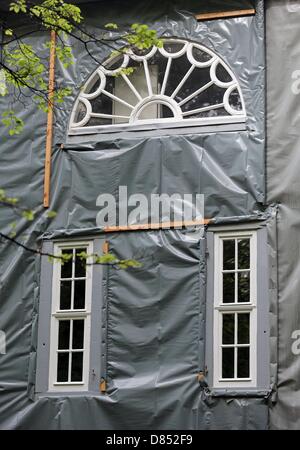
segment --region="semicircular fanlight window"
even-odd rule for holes
[[[245,108],[241,90],[238,82],[231,70],[218,55],[202,45],[178,39],[165,39],[162,48],[153,47],[143,52],[135,51],[107,59],[91,76],[81,91],[75,103],[72,114],[69,133],[76,132],[94,130],[99,127],[149,124],[173,122],[181,126],[194,124],[232,123],[245,121]],[[123,69],[131,67],[134,71],[128,76]]]

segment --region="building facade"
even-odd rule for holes
[[[264,1],[200,2],[104,2],[79,2],[91,33],[115,20],[121,28],[133,23],[146,23],[163,38],[163,47],[112,56],[108,47],[93,45],[90,56],[82,44],[70,40],[75,64],[67,68],[56,63],[55,81],[66,84],[72,92],[56,110],[53,131],[50,207],[58,214],[50,219],[42,205],[47,118],[30,107],[20,113],[26,122],[24,133],[1,142],[1,187],[38,213],[34,222],[24,224],[19,236],[28,247],[37,246],[43,254],[73,254],[71,261],[63,265],[8,242],[1,242],[0,327],[6,342],[0,357],[0,426],[6,429],[288,429],[299,427],[298,371],[300,367],[297,340],[300,336],[298,308],[299,205],[297,168],[299,71],[297,38],[300,9],[296,1]],[[110,265],[82,264],[81,254],[112,253],[119,259],[137,260],[141,266],[124,270]],[[12,222],[11,211],[0,216],[1,230]],[[44,36],[34,36],[27,41],[42,49]],[[171,215],[163,202],[171,198]],[[132,75],[121,70],[134,67]],[[219,11],[225,12],[223,17],[214,16]]]

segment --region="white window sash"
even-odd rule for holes
[[[86,134],[104,131],[114,131],[114,128],[125,130],[129,128],[139,130],[151,128],[156,124],[161,128],[199,126],[226,124],[236,125],[246,123],[246,110],[242,92],[239,82],[232,70],[227,65],[220,56],[201,44],[180,39],[166,38],[165,43],[180,44],[181,50],[174,52],[168,52],[164,47],[160,48],[153,47],[146,55],[138,55],[132,51],[122,57],[117,68],[109,71],[106,67],[115,59],[111,57],[99,67],[90,77],[80,91],[73,108],[70,121],[69,134]],[[194,109],[191,105],[187,112],[182,106],[187,104],[193,98],[214,85],[224,90],[223,96],[216,105],[214,101],[207,105]],[[203,83],[200,79],[193,92],[182,99],[177,99],[176,95],[196,68],[206,68],[209,72],[210,81]],[[185,54],[188,62],[187,70],[170,95],[166,95],[166,89],[170,80],[170,76],[180,62],[176,61]],[[112,99],[112,112],[108,114],[105,110],[96,112],[93,105],[90,101],[96,99],[100,94]],[[166,64],[160,83],[158,83],[158,67],[149,63],[155,54],[161,58],[165,58]],[[221,115],[214,117],[191,117],[196,114],[221,108],[225,109]],[[241,109],[235,110],[230,102],[232,91],[237,91],[240,99]],[[230,75],[231,80],[227,82],[221,81],[216,74],[219,65]],[[113,83],[115,84],[114,93],[110,93],[105,89],[107,77],[116,76]],[[121,70],[131,67],[132,63],[138,61],[142,64],[129,76],[125,75]],[[91,118],[110,119],[111,123],[103,125],[88,125]],[[161,105],[167,106],[174,115],[169,118],[160,117]],[[205,61],[196,60],[193,53],[195,49],[203,52],[210,57]],[[79,111],[85,115],[78,120],[76,119]],[[98,85],[92,93],[91,90],[93,85]],[[121,57],[117,56],[115,63]]]
[[[127,91],[123,91],[124,82],[126,82],[123,77],[116,77],[114,81],[115,84],[114,89],[114,96],[121,97],[129,104],[135,99],[137,95],[142,93],[143,97],[145,96],[145,92],[151,88],[152,94],[157,95],[158,91],[158,66],[147,66],[149,76],[146,79],[141,76],[145,70],[144,66],[135,68],[135,72],[127,79],[133,86],[137,93],[134,93],[132,89]],[[128,116],[128,108],[119,102],[113,102],[112,106],[113,108],[113,116],[120,117]],[[144,112],[144,120],[153,120],[154,117],[157,116],[159,107],[157,103],[151,103],[146,114]],[[115,118],[113,120],[113,124],[123,123],[121,119]]]
[[[88,390],[89,380],[90,341],[91,331],[91,309],[92,287],[92,265],[86,265],[86,272],[85,309],[67,310],[60,310],[60,284],[61,264],[57,259],[53,263],[52,301],[52,310],[50,322],[50,350],[49,373],[49,391],[83,391]],[[57,382],[58,338],[59,319],[67,320],[80,319],[84,319],[84,333],[83,356],[83,369],[81,382],[76,381],[62,382]],[[54,255],[59,256],[62,250],[77,248],[86,248],[87,255],[92,255],[93,251],[93,243],[90,241],[77,241],[69,243],[58,243],[54,245]],[[92,263],[91,258],[87,258],[87,264]],[[71,349],[65,351],[70,353]]]
[[[257,236],[255,231],[247,231],[227,232],[223,232],[215,233],[214,242],[214,301],[213,324],[213,384],[215,388],[238,388],[255,387],[257,383],[257,363],[256,359],[257,349],[257,271]],[[223,314],[228,312],[233,314],[240,313],[250,313],[249,324],[250,328],[249,333],[249,341],[250,345],[249,356],[249,378],[232,378],[222,379],[222,328]],[[223,239],[242,239],[250,238],[250,303],[222,303],[223,287],[222,268],[223,270]],[[235,336],[235,342],[231,347],[237,347],[237,340]],[[235,325],[235,333],[237,333],[237,328]],[[238,289],[235,285],[235,293]],[[235,365],[237,360],[235,356]]]

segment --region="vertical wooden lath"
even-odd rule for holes
[[[103,378],[101,378],[99,386],[99,390],[101,393],[105,393],[107,389],[107,384],[105,379]]]
[[[103,254],[105,254],[109,253],[109,243],[108,241],[104,241],[102,248]]]
[[[51,170],[51,157],[52,151],[53,129],[53,107],[54,95],[55,73],[56,32],[51,30],[51,34],[50,43],[51,41],[50,49],[49,72],[48,97],[47,129],[46,142],[45,162],[44,185],[44,207],[48,209],[50,202],[50,192]]]
[[[255,9],[240,9],[242,10],[227,11],[223,11],[207,13],[203,13],[195,14],[195,18],[199,21],[211,20],[218,19],[222,19],[238,17],[244,16],[255,15],[256,12]]]

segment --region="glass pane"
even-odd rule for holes
[[[234,349],[233,347],[231,348],[223,348],[222,351],[222,378],[234,378]]]
[[[100,86],[100,77],[98,76],[95,77],[97,78],[93,78],[93,80],[89,83],[88,84],[85,89],[85,93],[95,93]]]
[[[235,240],[223,240],[223,269],[226,270],[234,270],[235,268]]]
[[[223,314],[223,338],[222,343],[225,344],[234,344],[234,314]]]
[[[248,271],[246,272],[242,272],[238,274],[238,302],[249,302],[250,300],[250,272]]]
[[[85,307],[85,280],[77,280],[73,283],[75,283],[74,288],[74,309],[84,309]]]
[[[79,101],[75,115],[74,120],[75,123],[77,123],[79,122],[85,117],[87,109],[85,105],[80,101]]]
[[[215,85],[212,85],[202,92],[191,99],[182,105],[182,112],[189,112],[189,114],[184,116],[184,118],[201,117],[212,117],[220,115],[228,115],[227,111],[221,106],[222,102],[223,102],[224,90]],[[198,108],[208,107],[212,107],[215,105],[220,105],[216,108],[209,109],[205,111],[195,112]],[[198,70],[203,70],[202,68]],[[195,82],[197,80],[192,80]]]
[[[119,55],[112,59],[110,59],[103,64],[106,69],[110,70],[114,70],[120,68],[124,60],[124,56],[123,55]]]
[[[206,62],[211,60],[212,58],[212,56],[206,52],[205,52],[197,47],[195,46],[193,46],[192,50],[192,54],[196,61],[201,62]]]
[[[58,349],[69,349],[70,333],[70,320],[60,320],[59,323],[59,336]]]
[[[71,259],[63,264],[61,264],[61,278],[71,278],[72,276],[72,257]],[[73,254],[73,250],[71,249],[67,249],[69,250],[64,250],[62,251],[62,255],[71,255]]]
[[[76,249],[75,269],[75,277],[85,277],[86,275],[86,260],[84,259],[79,258],[78,255],[79,254],[83,252],[85,252],[88,250],[85,248],[79,248],[81,249]]]
[[[231,76],[228,72],[227,69],[225,69],[223,65],[219,63],[217,66],[216,71],[216,75],[219,80],[226,83],[232,81],[232,77]]]
[[[238,314],[238,344],[249,344],[249,324],[250,314],[248,313],[244,313],[242,314]]]
[[[164,95],[171,96],[191,66],[185,54],[172,62],[171,69],[169,76],[168,81]],[[185,97],[191,94],[196,89],[193,85],[193,90],[189,89],[186,93]],[[177,99],[178,101],[182,100],[184,96]],[[198,83],[201,83],[200,79]]]
[[[231,93],[229,97],[229,103],[232,108],[237,111],[242,111],[242,107],[243,109],[241,98],[237,89],[234,89]]]
[[[200,86],[203,86],[209,82],[210,78],[209,69],[205,68],[195,68],[181,88],[175,96],[175,100],[179,102],[186,99],[193,94],[198,90]],[[218,103],[215,98],[210,97],[208,93],[209,89],[205,89],[201,94],[195,96],[191,99],[182,104],[182,111],[184,112],[200,108],[207,106],[214,103]],[[173,80],[173,72],[172,72],[169,80]],[[175,69],[177,72],[178,67],[176,62]],[[178,62],[182,58],[178,58]]]
[[[135,94],[121,76],[117,77],[114,77],[115,79],[114,95],[134,106],[139,102]],[[138,92],[143,98],[148,96],[148,87],[145,75],[144,67],[141,65],[140,67],[136,67],[133,73],[129,76],[129,80]],[[158,94],[158,67],[153,65],[149,65],[149,72],[153,94]],[[125,105],[116,101],[113,104],[113,115],[120,116],[130,116],[131,110]],[[147,110],[143,111],[139,117],[140,120],[156,119],[158,109],[156,104],[151,104]],[[127,122],[130,120],[117,117],[118,118],[114,118],[114,123],[122,123]]]
[[[156,119],[159,117],[161,105],[158,103],[151,103],[145,107],[142,112],[139,116],[139,120],[143,120]],[[167,107],[165,107],[164,110],[166,114],[167,115],[163,117],[173,117],[172,111]],[[169,113],[168,114],[167,109],[169,109]]]
[[[170,108],[168,106],[164,105],[160,104],[162,105],[159,105],[160,109],[160,113],[159,111],[160,117],[166,118],[170,118],[175,116],[174,115]]]
[[[71,377],[71,381],[82,381],[83,363],[83,352],[75,352],[77,353],[72,353],[72,360]]]
[[[163,43],[163,48],[169,53],[175,53],[179,51],[183,48],[184,43],[182,43],[166,41],[166,42]]]
[[[206,117],[211,117],[224,116],[228,115],[227,110],[226,112],[225,108],[219,107],[219,108],[208,110],[209,111],[196,112],[189,115],[184,116],[183,119],[201,118]],[[208,104],[204,105],[207,106],[211,106]]]
[[[235,274],[233,273],[224,273],[223,276],[223,303],[233,303],[235,300]]]
[[[98,113],[107,114],[112,115],[112,99],[107,96],[103,94],[101,94],[94,99],[90,100],[93,112]],[[112,124],[112,118],[98,118],[92,117],[89,121],[86,126],[91,126]],[[108,92],[113,93],[114,79],[116,77],[106,77],[106,85],[105,90]]]
[[[75,349],[83,349],[84,335],[84,320],[73,320],[73,335],[72,348]]]
[[[71,307],[71,287],[72,281],[63,281],[61,282],[60,301],[60,309],[63,310],[70,309]]]
[[[250,239],[243,239],[238,241],[238,268],[241,269],[249,269],[250,267]]]
[[[243,348],[238,348],[238,378],[248,378],[249,376],[249,347],[241,347]]]
[[[68,369],[69,357],[69,353],[58,353],[58,358],[57,377],[57,382],[64,382],[68,381]]]
[[[95,117],[91,117],[85,126],[93,126],[106,125],[110,125],[112,124],[112,120],[111,119]],[[102,96],[101,96],[94,100],[98,100],[100,97],[104,97]],[[93,99],[92,101],[89,103],[93,103]],[[108,100],[111,102],[111,99]],[[97,103],[98,105],[98,102]]]

